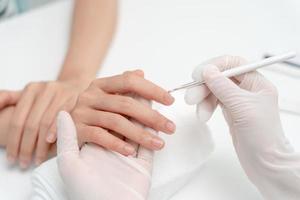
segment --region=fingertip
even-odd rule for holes
[[[35,166],[40,166],[42,163],[43,162],[39,159],[36,159],[35,162]]]
[[[196,87],[187,89],[184,96],[185,102],[189,105],[193,105],[199,103],[201,101],[199,97],[200,96],[199,93],[199,88],[198,86]]]
[[[19,161],[19,165],[22,170],[26,170],[30,165],[30,160],[20,159]]]
[[[124,154],[126,156],[134,156],[136,153],[135,149],[132,145],[128,144],[125,144],[123,148],[123,153],[121,154]]]
[[[167,91],[164,95],[163,99],[163,103],[166,105],[171,105],[175,102],[175,98],[169,93]]]
[[[173,134],[174,133],[176,129],[176,125],[171,121],[168,121],[165,125],[165,127],[168,132],[166,133]]]
[[[221,74],[221,73],[219,69],[215,65],[209,64],[211,65],[207,65],[203,70],[203,74],[202,72],[203,77],[206,81],[210,81],[222,75]]]
[[[165,143],[161,138],[157,137],[153,137],[151,140],[152,148],[153,146],[154,150],[161,150],[165,145]]]
[[[51,143],[49,144],[55,143],[56,139],[56,134],[51,132],[49,133],[48,134],[46,138],[46,142]]]
[[[9,165],[14,165],[16,162],[16,157],[13,156],[8,154],[7,156],[7,160]]]
[[[186,103],[189,105],[194,105],[200,103],[204,99],[210,94],[210,90],[204,85],[200,85],[202,86],[198,86],[191,88],[190,88],[186,90],[184,98]]]
[[[201,109],[200,110],[198,106],[197,108],[197,112],[196,110],[197,116],[197,118],[200,122],[205,123],[211,118],[212,114],[212,113],[206,110]]]

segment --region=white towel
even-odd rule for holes
[[[197,172],[213,150],[214,147],[210,132],[205,124],[202,124],[196,117],[194,107],[188,106],[184,103],[182,94],[176,94],[176,102],[170,107],[155,107],[166,116],[173,120],[177,126],[176,133],[172,136],[161,134],[159,135],[166,140],[166,147],[155,154],[152,184],[149,199],[152,200],[161,200],[170,199],[172,195],[182,188]],[[43,197],[42,199],[58,199],[62,200],[67,199],[66,196],[63,183],[59,175],[56,162],[56,157],[44,163],[33,172],[32,180],[33,188],[33,199],[41,199],[38,197]]]

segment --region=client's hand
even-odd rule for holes
[[[136,156],[125,157],[120,154],[103,149],[102,147],[91,144],[86,144],[79,150],[75,126],[70,115],[67,112],[61,111],[58,116],[58,138],[57,142],[58,148],[58,167],[63,180],[67,189],[67,193],[70,199],[79,200],[100,200],[98,199],[113,200],[121,199],[128,200],[141,200],[146,199],[150,185],[152,165],[153,152],[142,147],[139,147]],[[148,131],[153,132],[152,130],[148,129]]]
[[[92,82],[88,89],[83,92],[79,97],[76,105],[71,114],[73,118],[77,128],[80,146],[85,142],[95,143],[109,149],[120,153],[124,155],[132,155],[136,153],[133,145],[128,142],[123,140],[124,137],[153,150],[159,150],[164,146],[164,142],[159,137],[152,134],[147,130],[135,125],[130,119],[133,119],[148,127],[150,127],[157,131],[162,131],[166,133],[172,133],[176,130],[174,123],[150,107],[144,105],[140,102],[133,98],[136,94],[148,100],[153,100],[168,105],[172,104],[174,99],[167,91],[149,81],[144,79],[142,71],[138,70],[131,72],[125,72],[124,74],[106,78],[101,78]]]
[[[6,148],[8,161],[13,164],[19,156],[20,167],[27,168],[30,164],[35,149],[35,161],[37,165],[47,159],[48,154],[51,143],[55,142],[56,133],[55,120],[58,111],[62,109],[70,111],[76,103],[79,93],[85,89],[89,83],[84,80],[70,80],[66,81],[42,82],[28,84],[22,92],[21,96],[16,105],[10,124]],[[14,96],[10,95],[10,99],[13,100],[17,98]],[[0,107],[1,105],[1,99],[0,101]]]
[[[21,96],[21,91],[14,91],[0,90],[0,110],[9,106],[13,106],[16,105],[19,100]]]

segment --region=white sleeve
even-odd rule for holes
[[[64,185],[62,180],[59,174],[58,168],[57,167],[56,158],[55,158],[43,163],[43,164],[34,170],[31,179],[32,183],[32,187],[31,200],[66,200],[68,199],[65,191],[64,190]]]
[[[248,173],[247,174],[250,179],[258,189],[262,195],[266,200],[300,200],[300,154],[295,152],[286,139],[285,144],[278,147],[268,151],[256,156],[256,158],[252,160],[252,165],[248,160],[247,165],[242,166],[247,169]]]

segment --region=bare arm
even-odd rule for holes
[[[16,106],[11,122],[6,144],[7,158],[10,163],[14,163],[18,160],[21,167],[26,168],[30,165],[34,154],[35,156],[35,162],[37,166],[47,158],[49,148],[55,143],[56,137],[56,130],[55,117],[58,111],[63,109],[70,112],[73,108],[80,93],[87,88],[90,83],[95,77],[98,70],[104,58],[112,38],[116,21],[117,5],[117,0],[77,0],[75,4],[74,15],[69,47],[66,57],[57,81],[30,83],[23,90],[22,95]]]
[[[115,27],[117,15],[117,0],[77,0],[75,6],[71,36],[69,47],[61,72],[59,76],[59,80],[67,80],[75,78],[76,79],[94,79],[100,65],[104,58],[112,38]]]

